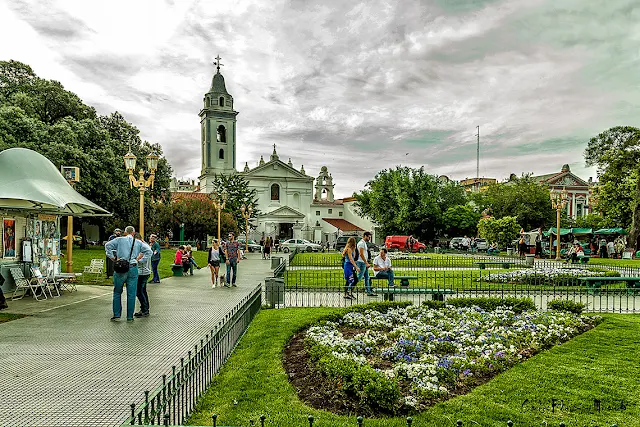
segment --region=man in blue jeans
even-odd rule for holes
[[[380,251],[380,255],[376,256],[373,262],[373,268],[375,272],[375,278],[387,278],[389,287],[395,287],[394,278],[394,271],[393,271],[390,258],[387,255],[387,249],[383,247]]]
[[[229,239],[225,246],[226,266],[227,266],[226,283],[225,287],[236,287],[237,265],[240,261],[239,254],[239,243],[236,241],[233,233],[229,233],[228,237]],[[231,273],[233,270],[233,275],[231,278]]]
[[[125,229],[125,235],[114,239],[108,242],[105,246],[106,255],[114,262],[118,259],[126,259],[129,263],[129,268],[127,272],[122,273],[114,272],[113,280],[114,284],[113,299],[113,314],[112,321],[116,321],[120,319],[122,310],[121,296],[123,291],[124,284],[127,283],[127,321],[131,323],[134,319],[135,304],[137,291],[138,273],[138,262],[145,262],[152,256],[152,252],[149,246],[141,241],[134,239],[135,230],[133,226],[127,226]]]
[[[365,291],[368,296],[377,297],[378,295],[373,292],[371,286],[371,282],[368,269],[369,269],[370,265],[368,261],[369,255],[367,244],[371,239],[371,233],[367,231],[363,233],[363,238],[358,242],[357,246],[358,256],[359,254],[358,260],[356,263],[359,269],[358,278],[359,283],[364,278]]]
[[[151,283],[160,283],[160,280],[158,271],[158,267],[161,257],[161,247],[159,243],[155,234],[150,235],[150,246],[152,251],[151,264],[152,268],[153,276]]]

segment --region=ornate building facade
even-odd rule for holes
[[[569,165],[565,164],[559,172],[532,177],[539,182],[549,186],[550,190],[562,191],[564,188],[568,193],[568,200],[565,209],[568,216],[574,218],[585,216],[592,211],[594,183],[591,177],[587,182],[571,172]]]

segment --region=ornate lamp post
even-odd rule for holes
[[[224,190],[220,196],[216,193],[212,193],[212,198],[215,209],[216,208],[218,216],[217,215],[218,221],[217,232],[218,242],[221,243],[221,212],[225,207],[227,199],[227,194]]]
[[[568,198],[568,193],[565,188],[561,191],[554,190],[550,191],[550,196],[552,204],[553,209],[556,209],[557,215],[556,244],[557,242],[556,253],[556,260],[561,260],[560,251],[560,232],[561,214],[561,210],[565,208]],[[552,247],[550,244],[550,255],[551,253]]]
[[[250,206],[246,207],[244,204],[241,206],[241,210],[242,216],[245,220],[245,251],[248,252],[248,236],[249,226],[248,222],[249,218],[251,218],[253,211],[252,207]]]
[[[140,201],[139,232],[144,240],[144,192],[149,188],[153,188],[155,177],[155,172],[157,169],[159,156],[152,154],[146,155],[147,166],[149,173],[149,179],[144,179],[145,171],[142,169],[139,170],[139,179],[135,178],[134,173],[136,162],[136,157],[129,147],[129,152],[124,157],[125,168],[129,171],[129,180],[131,188],[136,187],[139,189]]]

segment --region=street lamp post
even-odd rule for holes
[[[224,190],[220,196],[216,193],[212,193],[212,198],[214,206],[217,210],[218,217],[217,232],[218,242],[221,243],[221,212],[225,207],[227,199],[227,194]]]
[[[144,179],[145,171],[142,169],[139,170],[139,179],[135,178],[134,172],[136,164],[136,157],[129,147],[129,152],[124,157],[125,167],[129,173],[129,180],[131,188],[136,187],[139,189],[140,201],[139,232],[144,240],[144,192],[149,188],[153,188],[155,177],[155,173],[157,169],[159,156],[152,154],[146,155],[147,166],[150,175],[148,179]]]
[[[250,206],[246,207],[244,204],[241,206],[241,210],[242,216],[245,220],[245,252],[248,252],[248,238],[249,226],[248,222],[249,218],[251,218],[253,211],[252,207]]]
[[[557,213],[556,243],[557,244],[556,251],[556,260],[561,260],[560,251],[560,236],[561,214],[561,210],[565,208],[566,204],[567,204],[568,194],[567,190],[564,187],[562,191],[558,191],[554,190],[550,191],[550,196],[552,204],[553,209],[555,209]],[[550,253],[551,255],[552,246],[550,246]]]

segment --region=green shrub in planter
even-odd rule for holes
[[[581,314],[585,307],[585,304],[568,300],[552,300],[547,304],[547,308],[550,310],[572,312],[570,313]]]
[[[499,307],[506,307],[518,314],[527,310],[536,310],[535,303],[529,298],[508,298],[486,297],[480,297],[476,298],[452,298],[447,300],[446,304],[457,307],[470,307],[477,306],[486,311],[493,311]]]

